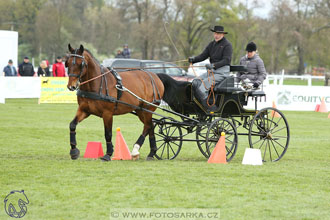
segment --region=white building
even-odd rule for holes
[[[9,59],[13,60],[13,65],[17,68],[18,65],[17,61],[18,53],[18,32],[12,31],[10,31],[0,30],[0,75],[2,75],[4,67],[9,64],[8,63]]]

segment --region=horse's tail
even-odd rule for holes
[[[164,87],[163,101],[164,101],[169,105],[171,109],[179,113],[183,113],[184,111],[184,103],[187,103],[189,99],[188,95],[186,95],[190,92],[188,91],[191,85],[191,83],[189,82],[177,81],[168,75],[167,74],[159,73],[157,75],[163,83]]]

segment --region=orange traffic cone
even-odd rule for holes
[[[327,107],[325,103],[324,97],[323,97],[319,108],[319,112],[327,113],[328,112]]]
[[[317,104],[315,108],[315,112],[319,112],[320,106],[320,104]]]
[[[113,160],[131,160],[131,155],[126,143],[120,131],[120,130],[119,126],[116,130],[117,132],[116,137],[116,141],[115,146],[114,155],[112,159]]]
[[[102,143],[100,142],[88,142],[87,145],[84,156],[84,158],[96,158],[96,159],[103,156],[103,154]]]
[[[281,117],[279,113],[273,110],[271,112],[271,117],[276,117],[277,118]],[[275,103],[273,100],[272,105],[272,107],[275,108],[277,108]]]
[[[211,155],[208,160],[208,163],[218,163],[227,164],[226,157],[225,140],[225,133],[223,132],[221,132],[221,136],[214,149]]]

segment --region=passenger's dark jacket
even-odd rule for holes
[[[217,42],[214,40],[208,44],[208,45],[201,54],[195,57],[194,58],[193,63],[195,63],[203,61],[208,58],[210,58],[210,63],[215,65],[215,69],[217,69],[223,66],[230,65],[233,51],[231,43],[224,37],[219,41]]]
[[[50,77],[51,75],[48,67],[47,67],[43,69],[43,68],[39,66],[38,69],[38,73],[37,71],[38,76]]]
[[[13,67],[13,72],[12,69],[8,64],[4,69],[3,71],[5,74],[5,76],[17,76],[17,72],[15,67]]]
[[[19,69],[18,69],[20,76],[33,76],[34,74],[34,68],[32,64],[31,63],[27,63],[23,62],[23,63],[19,65]]]
[[[131,56],[131,54],[130,49],[126,48],[124,48],[122,52],[122,54],[124,57],[125,58],[130,58]]]

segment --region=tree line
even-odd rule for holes
[[[261,4],[254,0],[241,1],[237,0],[69,0],[0,0],[0,29],[19,31],[19,62],[25,55],[33,57],[38,61],[42,59],[54,60],[56,56],[61,56],[66,53],[68,43],[76,47],[82,44],[87,48],[101,61],[112,56],[127,42],[131,50],[133,58],[144,59],[158,59],[168,61],[174,61],[183,60],[192,55],[198,55],[212,38],[209,28],[219,24],[224,26],[229,33],[226,37],[232,42],[234,50],[232,64],[238,64],[240,57],[245,54],[245,47],[248,42],[253,41],[258,45],[259,54],[263,59],[268,73],[277,73],[283,69],[289,72],[301,74],[309,71],[314,67],[330,68],[330,53],[327,47],[330,39],[330,0],[277,0],[272,2],[272,7],[267,17],[259,17],[256,10]]]

